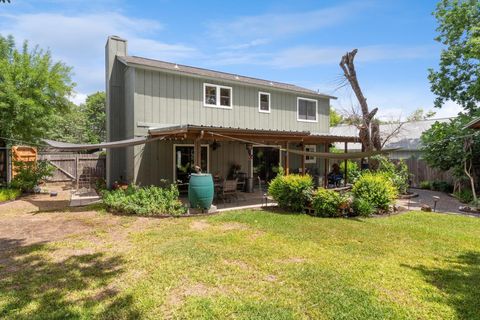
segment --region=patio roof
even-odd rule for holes
[[[474,119],[465,126],[465,128],[476,129],[480,129],[480,118],[476,118]]]
[[[249,140],[258,142],[293,141],[297,141],[313,143],[353,142],[359,142],[359,138],[355,136],[343,136],[326,133],[312,133],[308,131],[267,130],[263,129],[254,129],[214,126],[192,125],[188,124],[186,125],[172,125],[161,127],[149,128],[149,134],[152,136],[169,136],[173,138],[179,137],[187,139],[194,139],[200,136],[206,140],[210,139],[221,140]]]

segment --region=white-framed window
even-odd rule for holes
[[[264,113],[270,113],[271,111],[271,98],[270,93],[264,92],[259,92],[258,98],[259,102],[258,109],[259,107],[259,112]]]
[[[310,164],[315,164],[316,162],[316,158],[315,156],[305,155],[305,163]],[[305,152],[316,152],[316,145],[305,145]]]
[[[221,108],[232,109],[232,88],[230,87],[212,84],[204,83],[203,87],[204,107],[210,107]]]
[[[297,100],[297,121],[310,122],[318,122],[317,114],[318,112],[318,101],[314,99],[304,98],[298,97]]]

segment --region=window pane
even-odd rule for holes
[[[306,101],[307,105],[307,120],[316,120],[316,105],[314,101]]]
[[[260,110],[265,111],[269,111],[269,95],[264,94],[260,94]]]
[[[299,100],[298,114],[298,118],[304,120],[308,119],[307,118],[307,112],[306,101],[304,100]]]
[[[205,103],[211,105],[215,105],[217,104],[216,101],[217,100],[216,95],[216,87],[210,86],[205,86]]]
[[[220,105],[223,106],[231,106],[231,89],[227,88],[220,88]]]

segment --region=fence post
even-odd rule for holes
[[[79,188],[79,157],[78,153],[75,157],[75,169],[76,167],[75,171],[76,175],[75,174],[76,178],[76,190],[80,189]]]

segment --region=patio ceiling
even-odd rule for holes
[[[359,142],[359,138],[352,136],[341,136],[326,134],[313,134],[308,131],[291,131],[269,130],[261,130],[240,128],[212,126],[190,125],[175,125],[166,127],[154,128],[150,128],[148,133],[152,136],[168,136],[168,139],[186,139],[219,140],[242,140],[260,142],[275,142],[284,141],[314,143],[354,142]]]

